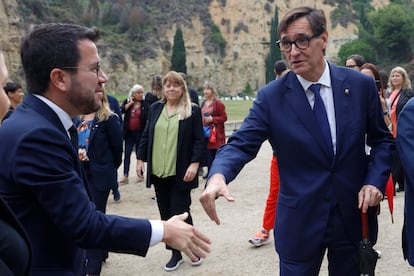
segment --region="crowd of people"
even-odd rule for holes
[[[270,233],[272,229],[280,265],[280,275],[318,275],[323,257],[328,251],[329,271],[330,275],[360,275],[358,248],[362,232],[361,216],[368,215],[369,241],[375,245],[378,231],[377,217],[379,205],[384,198],[386,181],[391,177],[396,192],[406,191],[406,208],[403,235],[404,256],[414,266],[414,221],[412,209],[414,190],[414,115],[414,105],[410,79],[405,69],[399,66],[392,69],[387,83],[387,74],[358,54],[350,55],[344,67],[333,64],[324,57],[329,38],[324,11],[309,6],[290,9],[280,20],[277,31],[280,39],[277,43],[285,58],[274,64],[275,80],[260,89],[247,116],[238,130],[227,140],[224,127],[227,117],[224,103],[220,100],[214,83],[206,81],[203,86],[204,99],[200,105],[197,93],[188,83],[186,74],[174,71],[152,77],[150,92],[145,93],[143,85],[133,84],[122,105],[103,88],[108,79],[102,68],[96,44],[100,33],[95,29],[72,24],[51,23],[38,25],[22,41],[20,51],[28,92],[25,97],[21,85],[8,81],[8,74],[2,54],[0,58],[1,103],[0,154],[4,163],[0,167],[0,243],[0,275],[99,275],[110,251],[145,256],[150,246],[163,242],[172,255],[163,267],[167,271],[177,270],[184,260],[183,252],[194,266],[199,266],[210,251],[210,239],[193,226],[191,191],[199,186],[199,169],[207,167],[206,184],[199,200],[210,219],[220,225],[214,201],[219,197],[234,201],[227,186],[249,161],[254,159],[264,141],[270,141],[273,155],[270,170],[270,187],[261,230],[248,240],[254,247],[270,243]],[[106,215],[106,206],[112,190],[115,202],[121,202],[119,183],[129,184],[131,156],[135,149],[137,182],[145,181],[147,188],[154,187],[160,220],[153,220]],[[124,164],[122,177],[118,179],[117,169]]]

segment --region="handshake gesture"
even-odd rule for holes
[[[188,217],[188,213],[185,213],[171,217],[168,221],[164,221],[164,233],[162,241],[172,247],[178,250],[183,252],[193,261],[197,261],[198,257],[205,258],[210,251],[209,243],[211,245],[211,241],[194,227],[184,222],[184,220]]]

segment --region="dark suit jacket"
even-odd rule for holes
[[[13,212],[8,206],[1,196],[0,198],[0,245],[0,275],[30,275],[31,251],[31,245],[27,234]]]
[[[89,145],[87,154],[90,161],[84,163],[87,170],[89,182],[97,191],[104,191],[112,189],[117,186],[117,170],[122,162],[122,140],[121,125],[116,115],[111,115],[106,121],[98,122],[97,118],[94,119],[89,137]],[[75,125],[78,127],[82,120],[79,120]]]
[[[77,153],[71,144],[67,133],[55,112],[42,101],[34,96],[29,94],[8,120],[0,127],[0,154],[2,161],[0,168],[0,193],[19,219],[29,236],[32,243],[33,257],[31,275],[74,275],[80,265],[78,257],[82,252],[80,248],[95,248],[135,254],[144,256],[148,250],[151,233],[151,227],[148,220],[132,219],[115,216],[107,216],[95,210],[95,205],[91,202],[87,185]]]
[[[414,266],[414,131],[413,127],[414,109],[414,99],[412,99],[407,102],[398,119],[397,129],[398,131],[396,140],[397,148],[403,167],[405,174],[405,194],[404,217],[404,221],[403,234],[402,234],[404,258],[408,259],[409,265]]]
[[[295,74],[290,72],[280,79],[271,82],[259,91],[249,114],[238,131],[231,136],[227,144],[219,149],[209,174],[223,173],[228,183],[232,181],[247,162],[255,157],[262,143],[268,139],[277,155],[280,177],[280,185],[275,226],[275,242],[278,253],[285,258],[293,260],[302,260],[311,258],[322,244],[330,209],[333,204],[337,204],[343,217],[343,221],[350,240],[354,241],[356,247],[361,239],[361,216],[358,207],[358,193],[364,184],[372,184],[384,193],[385,186],[391,165],[394,143],[391,135],[384,122],[376,87],[372,79],[355,71],[329,64],[335,110],[336,128],[336,154],[333,160],[329,157],[328,151],[323,144],[323,137],[304,91]],[[373,209],[369,211],[370,239],[375,243],[377,236],[377,219]],[[370,160],[365,153],[365,136],[368,145],[372,147]]]
[[[183,180],[185,173],[191,162],[202,162],[205,152],[204,136],[202,127],[201,112],[200,107],[194,104],[192,104],[192,116],[179,122],[177,153],[176,170],[176,181],[179,185],[178,187],[183,190],[188,190],[198,187],[198,179],[197,175],[191,183],[185,183]],[[146,182],[147,188],[151,186],[152,151],[155,125],[162,111],[165,104],[162,102],[155,102],[150,106],[147,124],[142,136],[138,153],[138,158],[147,163],[147,173]]]

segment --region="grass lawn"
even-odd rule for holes
[[[228,100],[223,102],[226,108],[226,112],[228,117],[228,121],[242,121],[247,115],[249,110],[252,105],[253,100]]]
[[[228,120],[226,121],[242,121],[246,117],[251,106],[253,101],[251,100],[223,100],[223,102],[226,108],[226,111],[228,116]],[[117,96],[115,96],[121,105],[124,99],[125,101],[126,96],[115,95]],[[202,100],[200,100],[200,105],[202,102]],[[114,94],[110,93],[108,93],[112,95]]]

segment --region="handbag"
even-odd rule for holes
[[[210,131],[209,142],[214,144],[215,142],[216,144],[216,129],[215,125],[212,125]]]
[[[210,138],[210,126],[203,126],[204,136],[206,138]]]

